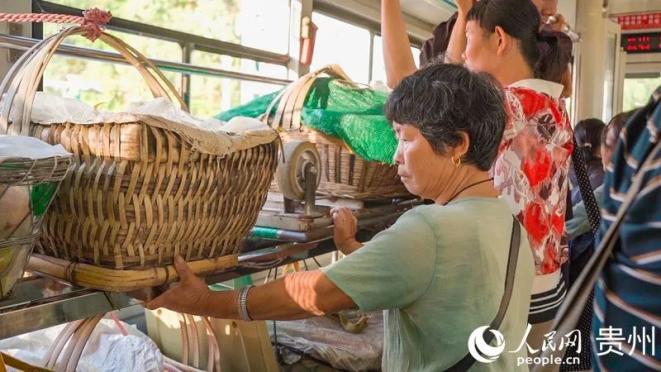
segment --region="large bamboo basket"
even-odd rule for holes
[[[116,123],[112,122],[83,125],[63,122],[44,125],[31,122],[31,110],[37,87],[46,66],[57,48],[66,37],[83,33],[82,28],[72,27],[42,41],[26,52],[13,67],[0,86],[0,95],[5,95],[0,107],[0,134],[20,134],[34,136],[52,144],[60,143],[75,156],[76,168],[65,180],[44,221],[38,252],[65,260],[118,270],[136,270],[168,266],[176,255],[181,255],[188,261],[209,260],[228,255],[237,255],[242,241],[254,223],[263,204],[277,163],[277,136],[270,142],[218,155],[200,151],[192,137],[185,133],[146,121]],[[173,86],[152,63],[134,49],[112,35],[103,33],[100,39],[114,48],[141,74],[155,97],[166,97],[187,109]],[[237,135],[230,140],[240,142],[243,137]]]
[[[397,167],[389,164],[368,161],[358,156],[341,140],[328,136],[305,125],[301,119],[301,113],[305,99],[315,80],[323,74],[339,79],[348,84],[354,84],[338,65],[330,65],[317,71],[309,73],[287,86],[280,95],[267,110],[264,118],[271,127],[278,130],[284,142],[297,141],[307,141],[315,144],[320,155],[322,166],[322,176],[317,192],[322,195],[353,199],[377,199],[409,195],[397,174]],[[273,186],[277,191],[277,186]]]

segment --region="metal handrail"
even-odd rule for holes
[[[291,80],[256,75],[183,63],[154,59],[150,59],[155,65],[163,70],[186,74],[191,74],[211,76],[274,84],[281,85],[289,84]],[[115,63],[130,64],[118,53],[68,45],[64,44],[58,48],[57,53],[70,56],[74,56],[88,59],[106,61]],[[5,48],[19,50],[26,50],[41,40],[25,37],[15,36],[0,34],[0,47]]]

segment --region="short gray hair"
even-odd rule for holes
[[[390,121],[417,127],[436,153],[446,155],[447,148],[459,145],[462,140],[460,132],[466,132],[470,142],[468,150],[462,160],[475,166],[481,170],[489,170],[495,160],[508,117],[502,90],[496,81],[487,74],[472,72],[460,65],[437,63],[428,65],[402,80],[389,97],[386,107],[386,115]]]

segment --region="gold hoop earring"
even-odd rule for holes
[[[451,157],[451,160],[455,167],[458,168],[461,164],[461,157],[458,157],[456,161],[454,157],[455,156]]]

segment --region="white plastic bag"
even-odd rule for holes
[[[122,324],[129,334],[124,336],[112,320],[103,319],[95,328],[83,352],[77,368],[77,372],[124,371],[139,371],[160,372],[164,370],[163,357],[160,351],[153,341],[139,331],[124,323]],[[0,341],[0,350],[16,358],[34,365],[42,365],[44,356],[59,333],[67,326],[63,324],[57,326],[17,336]]]

